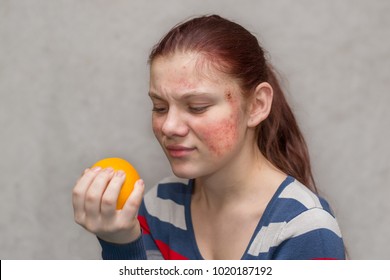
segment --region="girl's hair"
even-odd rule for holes
[[[257,128],[257,135],[258,147],[265,157],[273,164],[287,174],[292,176],[312,190],[317,192],[311,169],[307,146],[293,114],[285,98],[280,85],[272,67],[266,60],[264,53],[255,36],[240,25],[216,15],[212,15],[191,19],[172,28],[154,47],[149,57],[149,64],[157,57],[170,55],[176,52],[198,52],[215,68],[228,74],[239,82],[244,94],[250,95],[260,83],[267,82],[272,86],[274,94],[272,106],[268,118],[259,124]]]

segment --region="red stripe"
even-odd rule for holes
[[[137,217],[140,223],[140,225],[143,231],[143,234],[150,234],[150,229],[148,225],[145,217],[139,215],[138,217]]]
[[[165,243],[159,240],[156,240],[155,242],[165,260],[189,260],[186,257],[170,249],[168,245]]]
[[[159,240],[155,240],[155,242],[165,260],[186,260],[189,259],[176,252],[170,249],[168,245],[165,243]],[[150,229],[146,219],[144,216],[139,215],[138,217],[137,217],[140,223],[140,225],[143,231],[143,234],[150,234]]]

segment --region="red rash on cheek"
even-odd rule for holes
[[[205,143],[208,147],[212,154],[217,155],[215,156],[220,156],[229,151],[233,147],[236,142],[238,137],[237,125],[237,121],[232,115],[231,118],[222,120],[222,121],[205,126],[201,133]]]
[[[239,137],[239,123],[240,115],[239,113],[240,109],[239,100],[233,96],[233,94],[229,89],[225,93],[225,98],[230,105],[232,112],[229,117],[206,125],[202,132],[203,139],[210,150],[215,156],[221,156],[225,153],[232,149],[237,142]]]

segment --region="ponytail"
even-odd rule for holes
[[[267,73],[268,83],[272,86],[274,94],[273,97],[273,102],[270,113],[267,119],[262,122],[258,127],[258,146],[265,157],[273,164],[287,174],[292,176],[312,190],[317,193],[317,190],[311,169],[310,160],[307,146],[293,113],[287,102],[271,65],[267,64]]]

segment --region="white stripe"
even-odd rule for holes
[[[162,256],[161,252],[158,250],[148,250],[147,252],[146,250],[147,259],[150,260],[163,260],[164,258]]]
[[[296,217],[288,223],[284,222],[280,223],[272,223],[265,227],[261,228],[250,247],[248,253],[254,256],[258,256],[259,254],[268,252],[271,247],[277,246],[287,239],[293,238],[318,229],[327,229],[333,232],[341,238],[341,233],[336,219],[330,214],[322,209],[314,208],[306,211]]]
[[[286,239],[298,236],[314,230],[321,229],[327,229],[331,231],[337,235],[337,236],[342,237],[338,224],[335,218],[331,214],[326,211],[322,209],[316,208],[307,210],[300,215],[296,217],[287,224],[283,232],[280,237],[282,241]]]
[[[280,223],[272,223],[267,226],[262,227],[259,232],[258,232],[249,249],[248,250],[248,254],[255,256],[258,256],[260,252],[261,253],[264,252],[268,252],[270,247],[274,244],[275,244],[280,232],[286,224],[286,222],[282,222]]]
[[[185,206],[178,204],[173,201],[168,199],[164,199],[157,197],[158,185],[148,191],[144,198],[145,205],[147,210],[150,215],[155,217],[164,222],[169,223],[180,229],[187,230],[186,224],[185,213]],[[165,183],[172,182],[170,181],[166,181]]]
[[[281,198],[288,198],[297,200],[299,202],[304,205],[307,209],[316,208],[322,208],[322,206],[318,197],[310,190],[305,186],[298,181],[295,180],[295,181],[291,183],[283,190],[279,196]]]

